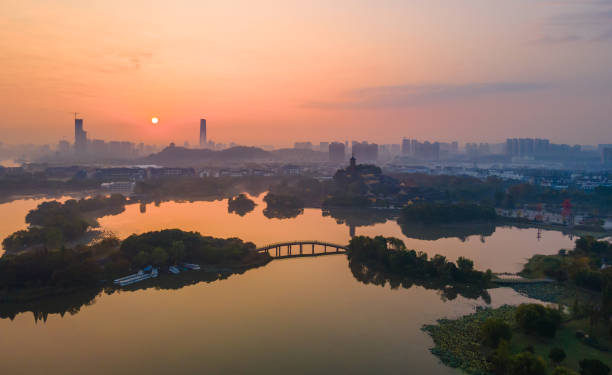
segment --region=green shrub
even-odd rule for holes
[[[610,373],[610,369],[607,365],[600,361],[596,359],[584,359],[579,362],[580,368],[580,375],[607,375]]]
[[[486,321],[482,326],[481,333],[484,344],[488,346],[493,348],[497,348],[501,340],[510,340],[512,336],[512,331],[510,326],[505,322],[499,319],[491,318]]]
[[[568,368],[559,366],[554,369],[551,375],[579,375],[578,373]]]
[[[555,347],[551,349],[549,353],[549,357],[555,364],[559,364],[560,363],[566,358],[566,354],[563,349],[556,347]]]
[[[535,355],[529,352],[524,352],[513,356],[510,365],[510,369],[509,373],[513,375],[546,375],[546,365],[544,361],[541,357]]]
[[[523,331],[528,334],[536,334],[545,337],[554,337],[561,322],[561,315],[558,310],[550,308],[537,304],[522,304],[517,309],[515,316],[516,321]]]

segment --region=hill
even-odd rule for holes
[[[192,165],[207,162],[273,161],[285,162],[316,161],[326,161],[328,157],[326,153],[309,150],[293,149],[283,149],[272,151],[266,151],[256,147],[238,146],[219,151],[207,149],[195,149],[173,146],[169,146],[160,152],[155,154],[151,154],[143,159],[143,163],[163,165]]]
[[[170,146],[156,154],[152,154],[143,159],[144,162],[158,164],[162,165],[167,164],[177,165],[196,164],[203,162],[218,161],[236,161],[269,160],[274,159],[270,153],[259,148],[240,146],[218,151],[206,149],[190,149],[182,147]]]

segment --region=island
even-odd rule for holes
[[[264,198],[264,201],[267,205],[263,212],[267,218],[277,218],[281,219],[286,218],[292,218],[302,214],[304,210],[304,201],[295,195],[285,194],[281,194],[269,192]]]
[[[366,284],[373,284],[383,286],[388,282],[393,289],[402,286],[409,289],[413,284],[430,289],[440,290],[443,299],[452,300],[458,295],[471,299],[482,298],[485,302],[490,303],[490,297],[486,289],[494,286],[491,282],[493,275],[490,269],[484,272],[475,270],[473,261],[460,256],[455,263],[447,260],[445,256],[435,255],[430,258],[427,253],[407,249],[403,241],[393,237],[378,236],[373,238],[358,236],[351,239],[347,253],[350,268],[353,275],[357,280]]]
[[[524,286],[519,289],[528,296],[547,299],[556,304],[549,306],[538,304],[523,304],[519,306],[503,306],[497,309],[481,308],[474,313],[454,320],[443,319],[434,325],[427,325],[422,328],[431,335],[435,344],[431,351],[447,365],[460,368],[469,374],[608,374],[612,365],[610,353],[612,345],[612,267],[607,263],[612,255],[612,244],[589,237],[577,239],[573,251],[562,250],[556,255],[535,255],[528,261],[520,275],[530,278],[549,278],[551,283],[533,284],[534,288]]]
[[[239,215],[239,216],[243,216],[252,211],[256,205],[255,202],[247,197],[246,194],[239,194],[238,196],[232,197],[228,199],[228,213],[235,213]]]
[[[2,245],[7,252],[12,253],[28,250],[39,250],[59,247],[65,243],[78,240],[83,236],[90,227],[97,226],[96,219],[104,215],[121,213],[128,202],[124,195],[114,194],[109,196],[96,196],[79,200],[71,199],[62,203],[55,201],[41,203],[37,208],[28,213],[25,219],[29,229],[17,231],[3,240]]]
[[[113,237],[108,237],[89,245],[78,245],[73,248],[68,248],[63,245],[53,248],[46,247],[42,249],[22,252],[15,254],[5,253],[0,259],[0,301],[5,302],[30,300],[48,296],[75,292],[81,289],[103,285],[113,288],[111,281],[149,267],[154,269],[161,274],[169,274],[173,265],[190,269],[193,264],[216,273],[220,270],[243,270],[264,265],[272,259],[268,254],[256,252],[254,244],[235,238],[222,239],[202,235],[196,232],[186,232],[175,228],[129,236],[123,242]]]

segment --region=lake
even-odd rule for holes
[[[0,318],[0,372],[10,374],[39,374],[227,373],[235,374],[282,373],[303,374],[326,373],[370,374],[374,373],[455,374],[459,372],[442,365],[428,350],[433,341],[419,328],[442,317],[456,317],[470,312],[485,301],[460,297],[447,301],[439,291],[413,286],[407,289],[360,283],[353,277],[345,255],[331,255],[322,257],[274,260],[267,266],[232,275],[225,279],[170,289],[151,288],[117,293],[86,297],[66,314],[40,313],[59,311],[56,305],[71,304],[61,299],[47,301],[35,306],[26,306],[12,319]],[[409,248],[445,255],[453,260],[462,255],[472,258],[478,268],[490,268],[496,272],[516,272],[526,258],[535,253],[553,254],[561,248],[572,248],[572,240],[559,232],[505,227],[450,229],[449,233],[458,237],[443,238],[443,230],[427,228],[400,228],[388,213],[323,212],[317,209],[306,209],[303,214],[291,219],[269,219],[264,216],[261,196],[256,198],[257,208],[243,217],[227,213],[227,201],[193,202],[163,202],[158,205],[128,205],[122,214],[100,218],[101,227],[123,238],[130,234],[166,228],[179,228],[219,237],[237,237],[262,245],[278,241],[315,239],[341,244],[349,243],[350,234],[395,236],[404,240]],[[14,231],[25,227],[24,215],[42,200],[18,200],[0,204],[0,235],[4,237]],[[492,306],[528,300],[506,287],[490,290]]]

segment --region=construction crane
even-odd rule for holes
[[[73,112],[72,114],[74,114],[74,117],[76,120],[77,116],[77,115],[81,114],[77,112]]]

